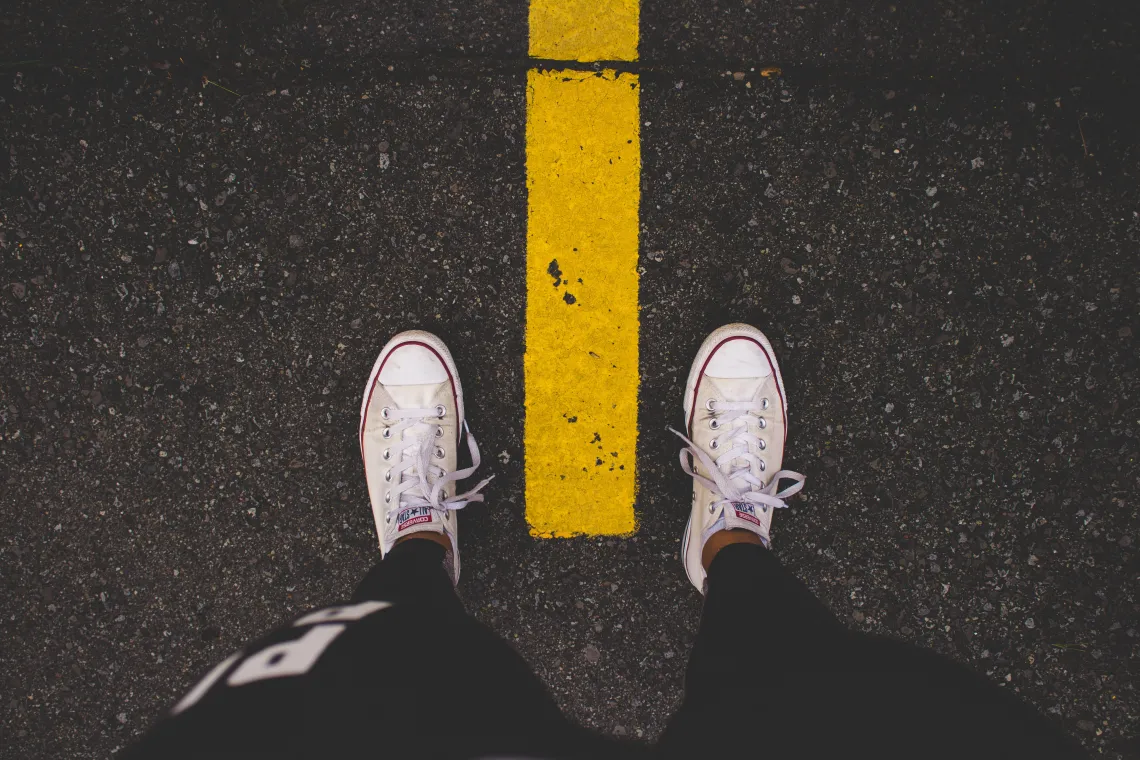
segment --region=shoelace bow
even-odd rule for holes
[[[715,401],[711,410],[717,423],[715,429],[722,431],[713,441],[718,451],[728,446],[715,460],[686,436],[672,427],[667,428],[688,445],[680,451],[680,462],[683,470],[719,497],[713,504],[714,509],[726,506],[734,502],[747,502],[759,505],[763,510],[788,508],[784,500],[804,488],[805,475],[788,470],[779,470],[766,482],[752,472],[754,466],[763,472],[766,464],[752,449],[763,449],[764,444],[759,437],[750,432],[749,417],[754,424],[760,425],[762,406],[756,402],[733,402]],[[711,479],[700,474],[691,464],[694,457],[710,475]],[[778,490],[780,481],[786,479],[796,481],[783,491]]]
[[[401,421],[391,427],[391,437],[403,441],[403,433],[415,425],[423,423],[427,427],[422,433],[407,440],[399,454],[398,464],[393,466],[391,493],[397,508],[424,507],[443,513],[449,510],[458,510],[473,502],[482,502],[485,496],[480,492],[495,476],[488,477],[465,493],[446,496],[444,490],[448,484],[470,477],[481,464],[479,448],[465,421],[463,427],[472,461],[471,467],[449,472],[431,462],[437,448],[434,443],[440,426],[431,421],[440,417],[438,409],[389,409],[388,416]],[[390,512],[386,519],[390,521]]]

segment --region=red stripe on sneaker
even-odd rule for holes
[[[690,438],[693,436],[692,428],[697,406],[696,402],[701,382],[705,375],[705,371],[710,361],[717,351],[727,343],[734,340],[746,340],[754,343],[760,348],[769,364],[771,371],[771,375],[775,381],[775,385],[780,401],[782,415],[784,424],[785,442],[787,434],[787,426],[786,407],[782,394],[775,364],[765,347],[756,339],[746,336],[731,336],[718,343],[709,354],[701,368],[693,393],[687,431]]]

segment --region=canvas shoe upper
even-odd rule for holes
[[[427,531],[443,534],[451,541],[444,564],[455,583],[460,571],[456,511],[469,503],[484,500],[480,491],[491,478],[486,479],[465,494],[457,493],[458,481],[470,476],[481,462],[477,443],[465,426],[462,390],[455,364],[445,344],[437,337],[427,332],[411,331],[398,334],[389,341],[376,360],[361,403],[360,444],[367,485],[382,555],[386,555],[399,538]],[[465,432],[472,462],[470,467],[458,470],[458,445]]]
[[[703,547],[709,536],[720,530],[746,529],[758,535],[765,546],[769,545],[769,533],[773,510],[787,506],[783,500],[803,488],[804,475],[781,469],[787,428],[786,397],[778,365],[770,344],[760,330],[745,324],[729,324],[713,332],[702,344],[689,374],[684,403],[686,436],[674,430],[688,445],[680,454],[682,468],[694,478],[692,510],[682,543],[683,560],[689,580],[704,594],[706,575],[702,562]],[[782,492],[778,490],[780,480],[796,481]]]

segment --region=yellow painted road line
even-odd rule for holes
[[[639,28],[639,0],[531,0],[529,11],[530,44],[529,55],[536,58],[573,61],[632,61],[637,59]]]
[[[640,191],[639,80],[629,72],[533,71],[528,72],[526,133],[528,205],[525,382],[525,427],[526,513],[532,535],[546,537],[632,533],[636,527],[634,512],[638,397],[638,216]]]

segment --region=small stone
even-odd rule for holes
[[[387,153],[389,149],[389,141],[382,141],[378,143],[377,149],[379,153]]]
[[[733,79],[736,81],[742,81],[745,77],[745,72],[733,72]]]
[[[1025,626],[1030,629],[1035,629],[1036,624],[1033,618],[1027,618],[1025,621]]]
[[[585,649],[585,657],[588,662],[592,664],[595,664],[599,662],[601,658],[601,654],[597,647],[593,645],[588,645]]]
[[[613,729],[613,735],[618,736],[626,736],[628,733],[625,727],[620,725],[616,725]]]
[[[1132,336],[1132,328],[1129,326],[1123,326],[1118,329],[1117,333],[1119,338],[1128,338]]]
[[[927,197],[933,197],[937,194],[938,190],[937,186],[930,186],[925,190]]]
[[[380,153],[378,157],[377,165],[379,169],[386,170],[390,165],[390,156],[386,153]]]
[[[21,300],[25,297],[26,291],[26,285],[23,283],[17,282],[11,284],[12,295],[17,299]]]
[[[181,273],[179,263],[173,260],[168,266],[167,270],[169,275],[172,279],[177,281],[181,279]]]
[[[355,330],[359,330],[362,326],[362,319],[356,318],[350,322],[350,327]]]
[[[865,621],[865,614],[860,610],[855,610],[852,614],[853,620],[857,623],[861,623]]]
[[[1077,726],[1081,731],[1091,732],[1095,731],[1095,722],[1088,720],[1077,720]]]
[[[975,170],[984,167],[985,164],[983,159],[981,157],[977,157],[971,160],[971,168]]]
[[[300,248],[303,244],[304,241],[301,235],[295,234],[291,234],[288,240],[288,244],[290,248]]]
[[[1126,535],[1121,537],[1118,541],[1118,545],[1122,548],[1127,548],[1131,546],[1132,541],[1131,537]]]
[[[165,262],[167,258],[168,252],[165,247],[160,247],[156,249],[154,263],[156,264],[160,264]]]

